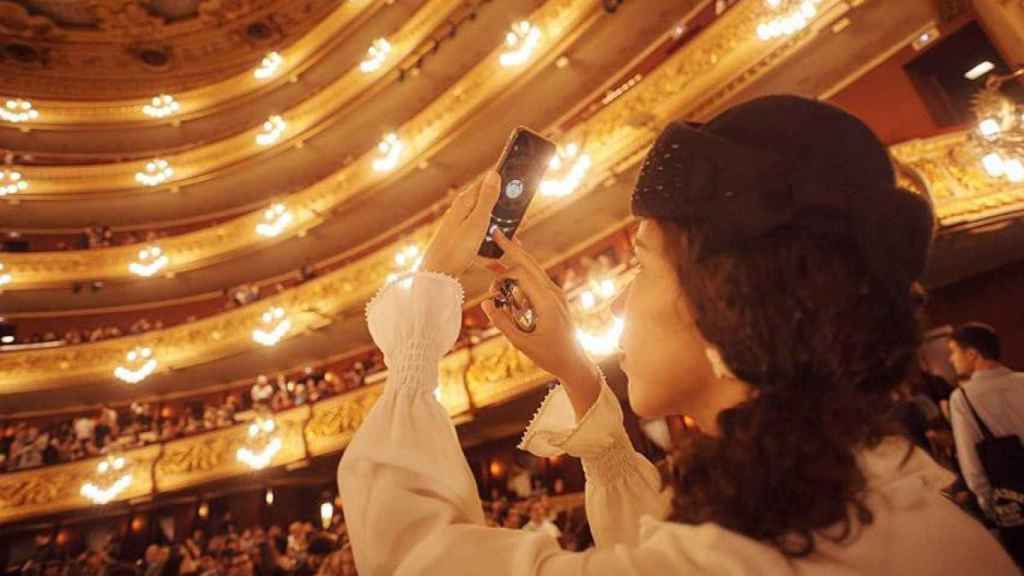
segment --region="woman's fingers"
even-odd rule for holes
[[[493,236],[497,244],[502,248],[505,253],[505,259],[509,267],[522,269],[540,285],[546,285],[551,282],[547,275],[537,262],[525,250],[519,243],[508,238],[500,229],[495,229]]]
[[[493,300],[488,299],[481,302],[481,307],[493,325],[500,331],[508,337],[513,338],[517,338],[521,333],[510,316],[503,310],[499,309]]]
[[[486,226],[490,219],[491,214],[500,194],[500,175],[494,171],[489,171],[478,188],[474,206],[468,216],[469,222],[474,230],[485,230]]]

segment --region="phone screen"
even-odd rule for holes
[[[514,131],[504,151],[498,167],[498,172],[501,178],[501,192],[492,213],[486,235],[478,254],[490,258],[500,258],[504,252],[493,240],[493,232],[499,228],[509,238],[513,237],[540,185],[542,179],[556,150],[555,143],[528,129],[520,127]]]

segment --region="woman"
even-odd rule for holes
[[[643,417],[689,414],[706,433],[687,454],[676,454],[666,479],[633,449],[622,426],[622,411],[596,366],[578,346],[564,295],[518,244],[497,235],[506,254],[498,280],[514,278],[537,310],[537,330],[525,334],[490,300],[483,309],[511,342],[562,383],[547,396],[520,446],[542,457],[565,452],[581,458],[587,478],[587,513],[597,547],[582,553],[563,552],[549,535],[486,527],[474,481],[447,414],[431,394],[437,383],[437,362],[454,343],[460,328],[462,293],[456,278],[470,267],[500,190],[496,173],[455,201],[425,255],[421,272],[387,286],[367,307],[368,326],[389,367],[389,383],[345,453],[339,468],[339,483],[359,572],[364,575],[745,574],[1017,574],[1016,569],[991,536],[939,494],[952,477],[904,439],[889,436],[882,417],[914,356],[919,339],[913,283],[923,270],[933,230],[931,211],[921,198],[897,188],[886,150],[862,123],[833,107],[793,97],[767,97],[736,107],[699,129],[679,123],[667,127],[647,156],[633,199],[633,212],[642,219],[636,245],[640,270],[619,306],[627,318],[622,343],[631,407]]]

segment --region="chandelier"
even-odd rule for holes
[[[499,61],[502,67],[515,67],[523,64],[531,57],[541,38],[541,33],[539,29],[526,20],[514,23],[506,37],[506,51],[500,55]]]
[[[126,362],[127,366],[117,366],[114,371],[114,376],[123,381],[131,384],[135,384],[143,380],[155,371],[158,364],[156,360],[153,356],[151,348],[139,346],[133,349],[126,354]]]
[[[3,107],[0,107],[0,119],[8,122],[17,123],[38,119],[39,114],[28,100],[20,99],[8,99]]]
[[[375,171],[382,172],[390,171],[396,167],[404,146],[395,133],[388,133],[378,145],[378,149],[379,157],[373,161],[373,168]]]
[[[256,137],[257,143],[262,146],[267,146],[271,145],[277,141],[286,128],[287,124],[280,115],[271,115],[264,123],[261,131]]]
[[[391,50],[391,44],[384,38],[377,38],[372,43],[367,52],[367,56],[360,64],[360,70],[364,73],[374,72],[380,68]]]
[[[140,251],[138,255],[138,261],[129,263],[129,271],[139,276],[146,277],[153,276],[167,265],[169,261],[168,257],[162,252],[159,246],[153,245]]]
[[[266,79],[272,77],[277,71],[280,66],[283,62],[283,58],[278,52],[274,51],[269,53],[263,58],[259,67],[254,72],[254,77],[257,79]]]
[[[283,444],[279,436],[274,434],[277,428],[276,422],[270,415],[259,415],[249,426],[247,432],[246,445],[239,448],[236,452],[237,460],[246,464],[252,469],[257,470],[265,468],[281,448]]]
[[[162,94],[153,98],[151,102],[143,107],[143,112],[148,116],[156,118],[163,118],[174,114],[180,110],[180,106],[171,95]]]
[[[136,181],[147,186],[156,186],[166,181],[172,177],[174,173],[173,169],[166,160],[160,159],[154,159],[146,164],[144,171],[137,172],[135,175]]]
[[[606,356],[616,353],[619,349],[619,341],[624,328],[624,321],[620,318],[613,315],[610,309],[610,305],[618,292],[616,282],[612,277],[593,280],[590,287],[579,293],[579,304],[584,314],[579,323],[581,327],[577,329],[577,340],[588,353],[595,356]]]
[[[541,181],[540,190],[543,195],[555,197],[564,197],[572,194],[581,184],[591,166],[591,157],[587,154],[580,154],[580,147],[575,143],[571,143],[564,148],[560,148],[549,164],[548,174],[554,173],[554,177],[546,177]]]
[[[769,40],[784,36],[790,36],[804,29],[818,13],[818,6],[822,0],[764,0],[765,4],[778,15],[759,24],[757,30],[758,37],[763,40]]]
[[[28,183],[23,177],[21,173],[10,169],[0,169],[0,197],[22,191],[28,188]]]
[[[252,335],[253,340],[262,345],[269,347],[276,345],[287,333],[291,328],[291,323],[282,307],[272,307],[262,314],[260,326],[253,330]]]
[[[981,162],[988,175],[994,178],[1004,178],[1015,183],[1024,182],[1024,108],[1013,101],[999,90],[1005,82],[1024,76],[1024,67],[1011,74],[1003,76],[993,76],[988,79],[984,88],[972,98],[972,110],[978,121],[977,129],[971,132],[971,139],[980,152]]]
[[[259,235],[266,237],[276,237],[292,222],[292,216],[283,203],[276,203],[264,211],[263,221],[257,225],[256,230]]]
[[[127,461],[123,457],[110,454],[98,463],[96,476],[91,480],[87,481],[81,486],[80,493],[93,502],[101,505],[110,502],[131,485],[133,479],[131,472],[127,468]]]
[[[386,279],[386,284],[390,284],[400,277],[414,271],[418,270],[422,261],[421,250],[416,244],[410,244],[403,247],[396,252],[394,260],[396,267],[396,271],[389,274]],[[412,284],[407,283],[406,287]]]

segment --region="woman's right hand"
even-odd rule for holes
[[[505,270],[499,272],[490,290],[489,298],[482,303],[482,308],[492,322],[509,340],[512,344],[541,368],[558,378],[566,389],[578,420],[585,415],[600,393],[601,379],[599,370],[579,344],[568,304],[562,291],[519,243],[504,236],[500,230],[495,230],[494,240],[506,252],[499,265]],[[523,332],[505,310],[496,307],[494,298],[500,294],[499,284],[507,278],[516,281],[529,300],[536,315],[536,329],[529,333]]]

